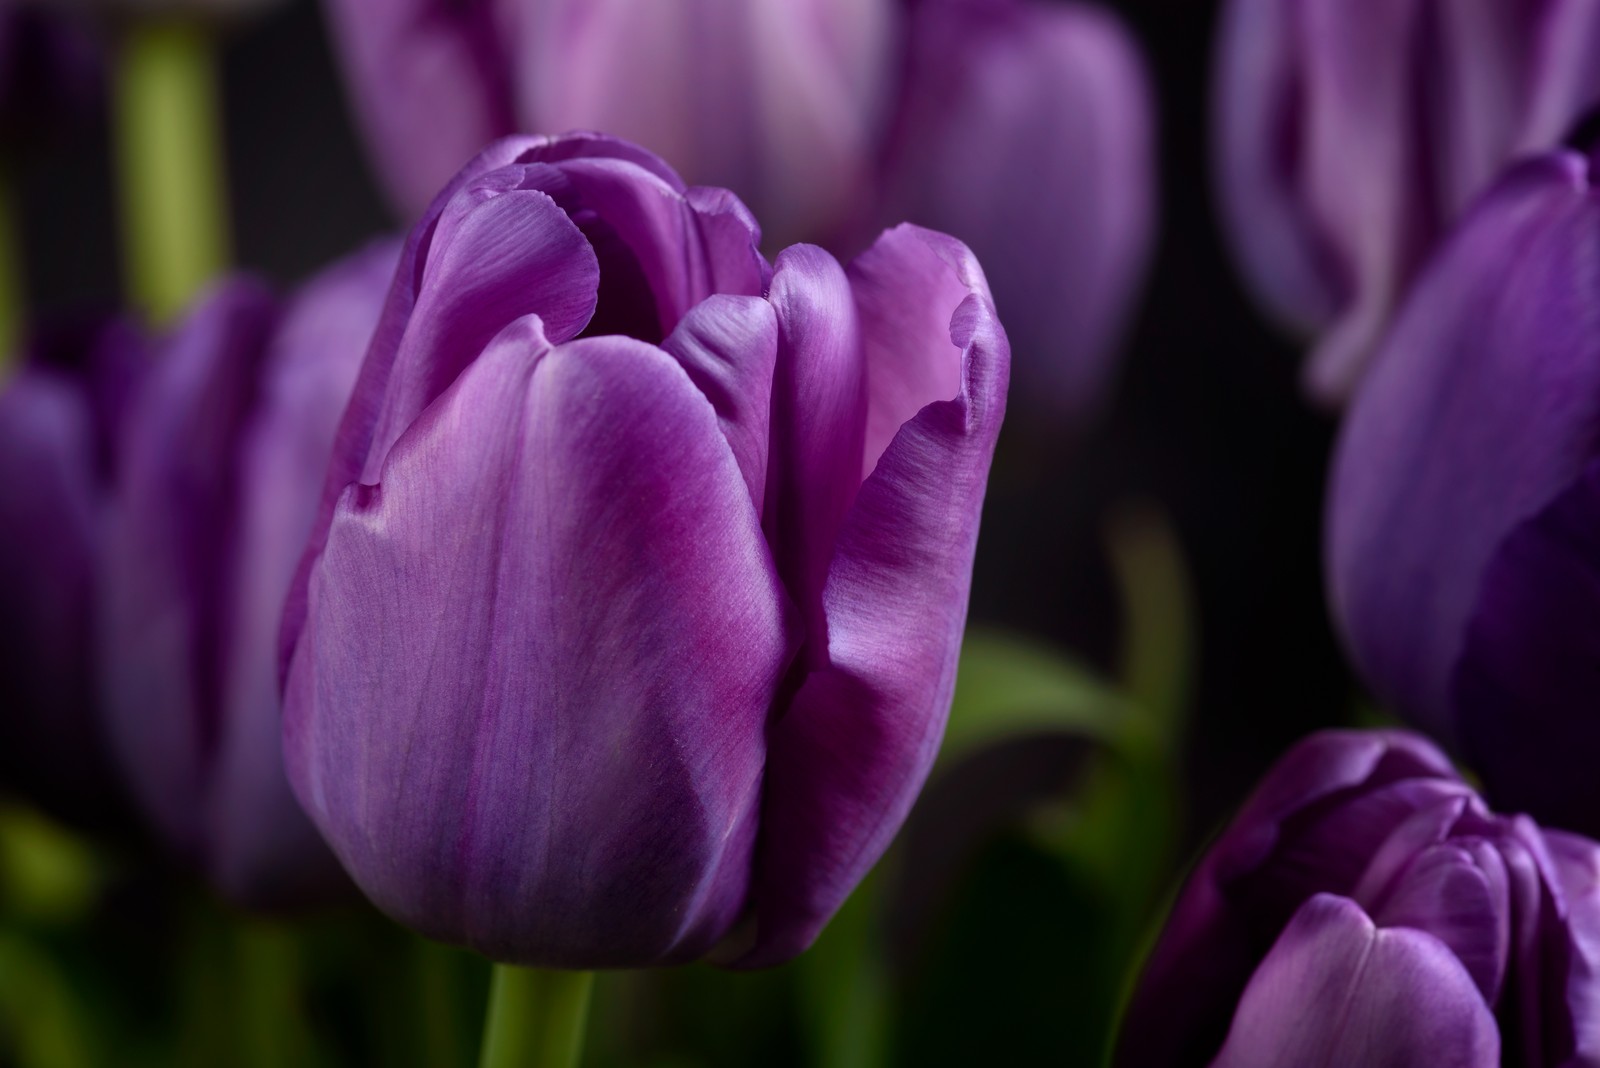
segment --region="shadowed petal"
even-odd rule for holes
[[[375,487],[353,486],[341,497],[324,554],[312,572],[306,628],[289,668],[284,747],[296,792],[363,890],[387,911],[422,931],[473,946],[499,959],[566,967],[632,966],[696,956],[724,933],[746,901],[769,705],[794,649],[778,585],[742,475],[711,408],[669,356],[633,340],[596,337],[552,349],[531,317],[508,327],[396,444]]]
[[[1500,806],[1529,812],[1540,820],[1590,834],[1600,833],[1600,709],[1595,700],[1600,691],[1600,462],[1595,462],[1543,510],[1513,529],[1488,562],[1454,682],[1453,692],[1462,746]]]
[[[839,535],[822,600],[827,622],[827,662],[808,676],[791,705],[772,730],[755,891],[756,945],[740,963],[752,966],[786,959],[804,949],[886,847],[922,784],[938,748],[951,698],[986,478],[1005,404],[1010,352],[976,264],[960,243],[908,227],[880,249],[882,257],[902,259],[908,281],[924,277],[931,260],[965,282],[965,295],[954,308],[919,291],[925,316],[948,323],[948,331],[921,360],[932,364],[944,359],[960,371],[957,394],[929,402],[901,428],[854,499]],[[887,314],[882,290],[864,289],[856,295],[866,337],[882,337],[875,322]],[[903,366],[918,362],[908,353],[900,353]]]

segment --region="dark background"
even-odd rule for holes
[[[972,620],[1038,635],[1108,670],[1116,653],[1117,600],[1102,547],[1107,510],[1129,499],[1154,501],[1175,524],[1198,602],[1198,674],[1186,749],[1185,844],[1192,850],[1290,742],[1318,726],[1347,722],[1357,693],[1327,621],[1320,572],[1321,501],[1333,420],[1314,410],[1298,391],[1298,347],[1263,323],[1241,290],[1216,227],[1207,159],[1208,79],[1215,4],[1127,0],[1117,5],[1146,49],[1159,99],[1160,218],[1151,271],[1128,335],[1119,387],[1097,425],[1066,435],[1010,426],[1002,439],[986,509],[973,587]],[[295,0],[232,31],[222,59],[236,262],[283,284],[292,283],[371,236],[398,226],[375,189],[348,115],[317,7],[311,0]],[[115,304],[119,292],[107,128],[103,115],[69,131],[25,162],[19,174],[29,289],[42,319]],[[1028,958],[1028,946],[1076,945],[1085,935],[1063,915],[1071,894],[1037,871],[1040,859],[1013,841],[990,846],[963,892],[986,919],[956,927],[947,956],[1015,949],[1004,966],[1028,975],[1034,1005],[1005,985],[1014,1038],[1048,1026],[1051,998],[1073,998],[1071,979],[1041,979],[1050,962]],[[912,1062],[960,1063],[968,1054],[1001,1054],[990,1034],[982,1051],[915,1040],[904,1053]],[[1018,1058],[1071,1047],[1024,1044],[1011,1051]],[[924,996],[929,1013],[952,993]]]

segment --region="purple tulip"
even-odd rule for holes
[[[1120,24],[1098,8],[1046,0],[687,0],[643,4],[622,0],[465,0],[328,0],[357,114],[395,202],[411,217],[489,137],[521,130],[599,129],[639,142],[694,182],[730,188],[753,208],[774,248],[799,240],[816,242],[844,259],[866,245],[883,226],[906,220],[953,233],[992,265],[997,303],[1018,344],[1027,397],[1051,417],[1082,417],[1101,400],[1113,371],[1109,358],[1142,273],[1153,216],[1152,131],[1146,78],[1138,51]]]
[[[1462,212],[1516,152],[1555,147],[1600,99],[1600,76],[1590,59],[1600,39],[1600,14],[1588,0],[1231,0],[1222,17],[1214,94],[1215,168],[1222,212],[1245,277],[1267,310],[1293,327],[1319,336],[1308,366],[1308,385],[1325,401],[1340,403],[1354,391],[1413,274]]]
[[[355,880],[382,909],[421,932],[509,961],[566,967],[637,966],[718,954],[745,967],[778,962],[802,950],[889,842],[928,772],[948,713],[987,470],[1003,411],[1009,353],[978,264],[958,241],[907,225],[888,232],[846,269],[818,247],[793,246],[768,267],[750,213],[726,190],[688,187],[648,152],[595,134],[496,142],[448,185],[410,236],[386,310],[338,436],[321,518],[286,613],[285,755],[295,791]]]
[[[1355,1065],[1400,1068],[1592,1065],[1600,1059],[1600,845],[1572,834],[1541,829],[1525,816],[1495,816],[1431,744],[1409,733],[1329,731],[1305,739],[1278,762],[1189,878],[1145,967],[1124,1019],[1116,1063],[1127,1068],[1215,1065],[1221,1068]]]
[[[36,339],[28,359],[0,389],[0,710],[0,782],[59,816],[95,826],[113,822],[117,796],[94,706],[93,603],[103,539],[104,513],[115,474],[114,441],[134,395],[145,355],[143,338],[127,321],[83,323]]]
[[[110,520],[101,624],[102,698],[115,748],[133,791],[154,826],[179,854],[204,869],[219,888],[242,903],[267,906],[298,903],[339,885],[338,868],[287,789],[280,752],[277,635],[285,595],[315,514],[333,437],[392,277],[399,248],[391,242],[372,246],[326,271],[284,305],[253,281],[227,280],[201,300],[156,358],[122,441],[122,468]]]
[[[1594,704],[1600,676],[1600,324],[1596,318],[1600,217],[1591,164],[1575,154],[1558,153],[1519,164],[1475,207],[1413,287],[1346,421],[1329,491],[1327,572],[1332,604],[1356,664],[1384,700],[1462,753],[1483,776],[1493,799],[1552,823],[1600,834],[1600,717]]]

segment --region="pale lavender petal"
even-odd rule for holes
[[[1327,570],[1333,608],[1357,665],[1384,700],[1440,737],[1457,738],[1449,689],[1489,562],[1506,535],[1577,478],[1592,454],[1594,427],[1600,424],[1600,331],[1595,330],[1594,295],[1600,285],[1600,204],[1591,191],[1582,158],[1557,153],[1517,166],[1485,197],[1416,283],[1344,425],[1330,485]]]
[[[1378,929],[1353,901],[1331,895],[1316,895],[1301,908],[1257,970],[1241,1000],[1225,1045],[1212,1063],[1213,1068],[1302,1068],[1306,1066],[1360,1065],[1370,1068],[1422,1068],[1444,1064],[1464,1068],[1499,1068],[1500,1042],[1494,1016],[1453,954],[1433,936],[1406,929]]]
[[[744,479],[710,406],[668,355],[633,340],[597,337],[550,349],[536,319],[509,326],[397,442],[375,486],[353,486],[341,496],[325,551],[312,572],[306,627],[289,668],[284,746],[295,790],[361,887],[383,908],[426,933],[477,947],[500,959],[566,967],[634,966],[703,954],[745,907],[769,709],[796,642]]]
[[[883,221],[909,220],[952,234],[969,244],[984,265],[1016,357],[1017,379],[1028,405],[1056,415],[1082,416],[1103,398],[1114,365],[1110,359],[1149,251],[1154,205],[1152,102],[1142,59],[1123,25],[1099,7],[1020,0],[924,0],[913,7],[909,45],[911,55]]]
[[[898,353],[902,367],[946,361],[960,373],[955,394],[928,402],[901,428],[855,496],[837,541],[822,598],[827,628],[826,663],[811,673],[770,733],[767,787],[754,892],[755,945],[741,963],[751,966],[786,959],[805,948],[887,846],[921,787],[938,748],[952,693],[986,478],[1005,405],[1010,351],[976,264],[958,242],[909,228],[881,254],[904,262],[908,288],[897,294],[866,288],[855,293],[865,337],[880,337],[878,321],[902,312],[887,305],[918,300],[925,316],[948,324],[948,331],[930,353]],[[965,296],[953,307],[915,286],[931,260],[964,283]]]
[[[1505,979],[1510,951],[1510,899],[1505,866],[1497,850],[1480,839],[1431,845],[1412,856],[1397,884],[1388,890],[1376,907],[1366,906],[1374,922],[1381,928],[1408,928],[1434,935],[1460,960],[1487,1004],[1495,1005]]]

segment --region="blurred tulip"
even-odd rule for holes
[[[883,226],[907,220],[953,233],[993,265],[997,305],[1013,326],[1031,404],[1050,417],[1083,417],[1102,398],[1113,370],[1109,358],[1141,275],[1150,240],[1153,193],[1150,100],[1140,54],[1118,22],[1097,8],[1042,0],[778,0],[678,0],[643,5],[622,0],[521,0],[499,5],[421,0],[329,0],[332,26],[380,177],[409,217],[490,137],[522,130],[598,129],[636,141],[661,156],[690,181],[729,188],[753,208],[774,248],[805,239],[846,258],[866,245]]]
[[[135,393],[144,356],[144,340],[130,324],[116,320],[87,323],[39,337],[25,362],[0,389],[0,710],[0,784],[75,822],[102,825],[115,818],[108,810],[117,797],[94,705],[93,602],[103,541],[104,512],[115,474],[115,440]]]
[[[1308,387],[1327,403],[1343,403],[1358,384],[1410,278],[1460,214],[1516,152],[1556,147],[1600,99],[1600,77],[1590,59],[1600,38],[1600,11],[1588,0],[1231,0],[1222,15],[1214,90],[1215,178],[1222,213],[1246,280],[1271,314],[1318,338],[1307,369]]]
[[[1383,700],[1458,749],[1484,778],[1494,802],[1588,833],[1600,833],[1600,718],[1594,703],[1600,671],[1600,327],[1596,314],[1600,221],[1591,165],[1575,154],[1558,153],[1519,164],[1475,207],[1413,287],[1343,427],[1329,493],[1327,569],[1332,605],[1355,662]]]
[[[339,884],[337,866],[294,801],[284,778],[279,741],[277,633],[284,597],[313,519],[334,433],[393,274],[398,248],[393,242],[373,246],[328,269],[282,306],[260,286],[246,279],[221,282],[198,304],[158,355],[123,438],[122,469],[111,515],[101,627],[102,694],[116,751],[136,797],[155,826],[180,854],[202,867],[226,894],[248,905],[294,904]]]
[[[750,213],[726,190],[687,187],[649,152],[594,134],[495,143],[448,185],[410,236],[387,308],[338,436],[322,513],[286,614],[285,752],[294,789],[355,880],[385,911],[430,936],[471,946],[499,960],[563,967],[636,966],[718,954],[745,967],[778,962],[802,951],[890,841],[932,764],[951,699],[985,479],[1003,410],[1009,353],[978,264],[958,241],[908,225],[888,232],[846,269],[817,247],[793,246],[767,267]]]
[[[1600,970],[1600,845],[1576,835],[1541,829],[1527,818],[1493,815],[1429,742],[1404,732],[1323,732],[1300,743],[1275,766],[1186,882],[1144,970],[1125,1017],[1116,1063],[1123,1066],[1298,1066],[1312,1064],[1411,1066],[1587,1065],[1600,1060]]]
[[[877,213],[885,222],[904,218],[960,236],[987,266],[997,303],[1016,352],[1019,391],[1050,416],[1082,419],[1102,400],[1115,370],[1110,358],[1146,265],[1154,213],[1153,108],[1140,55],[1120,23],[1106,11],[1088,5],[988,0],[918,0],[910,21],[908,78],[902,88],[894,153],[886,175],[886,206]]]

